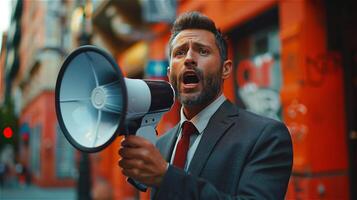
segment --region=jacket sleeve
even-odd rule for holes
[[[251,151],[245,164],[237,187],[237,191],[236,195],[232,195],[221,192],[211,183],[202,178],[194,176],[183,170],[170,165],[164,177],[160,187],[156,189],[154,199],[161,200],[183,200],[181,199],[190,200],[203,199],[207,200],[222,199],[235,199],[239,200],[252,199],[270,199],[275,200],[284,199],[285,194],[290,176],[292,165],[292,145],[290,135],[285,125],[279,122],[274,122],[266,125],[257,140]]]

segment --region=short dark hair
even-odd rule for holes
[[[226,39],[218,28],[216,27],[214,22],[208,17],[196,11],[192,11],[194,12],[188,12],[181,15],[176,19],[171,30],[171,36],[169,42],[169,54],[171,57],[172,47],[172,43],[175,37],[182,31],[188,29],[201,29],[209,31],[213,33],[215,37],[217,47],[218,47],[221,57],[222,64],[226,59],[227,61],[227,43]]]

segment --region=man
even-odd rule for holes
[[[182,103],[181,116],[181,121],[172,129],[157,141],[157,147],[139,136],[127,136],[122,142],[122,148],[118,151],[122,158],[119,162],[123,174],[153,188],[152,198],[165,200],[212,199],[284,199],[292,167],[292,146],[289,132],[282,123],[250,113],[238,108],[227,100],[222,93],[223,81],[230,76],[232,69],[232,61],[227,58],[227,45],[220,31],[216,29],[214,22],[207,17],[197,12],[190,12],[179,17],[174,23],[170,43],[170,66],[168,72],[169,79],[176,92],[177,98]]]

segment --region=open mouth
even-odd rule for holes
[[[186,72],[183,77],[183,83],[186,84],[195,84],[199,83],[200,80],[196,73],[192,72]]]

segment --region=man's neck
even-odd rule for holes
[[[183,111],[185,115],[185,117],[189,120],[190,120],[205,108],[213,102],[220,96],[221,96],[222,93],[219,93],[217,96],[210,101],[205,103],[193,106],[191,106],[183,105]]]

